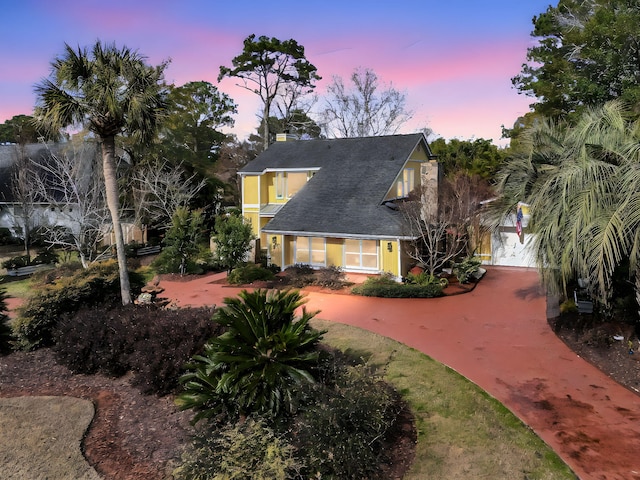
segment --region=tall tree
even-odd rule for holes
[[[261,125],[262,129],[263,147],[265,151],[269,144],[269,125],[268,121],[274,101],[278,96],[284,96],[293,89],[298,92],[297,96],[311,92],[315,87],[314,82],[321,79],[317,74],[317,68],[307,60],[305,56],[304,47],[292,39],[283,41],[273,37],[260,36],[257,40],[254,33],[245,39],[243,52],[232,59],[232,67],[220,66],[219,81],[226,77],[233,77],[241,79],[240,86],[256,94],[261,98],[263,105]]]
[[[226,135],[220,132],[221,127],[231,127],[234,123],[233,114],[237,113],[237,106],[229,96],[218,91],[217,87],[208,82],[200,81],[187,83],[179,87],[172,87],[168,96],[169,108],[164,126],[161,143],[163,156],[177,164],[182,163],[193,164],[204,170],[216,160],[216,154]]]
[[[350,75],[351,86],[347,87],[341,77],[334,76],[333,81],[327,88],[328,93],[322,113],[324,128],[328,137],[358,137],[387,135],[396,133],[402,125],[412,117],[412,112],[407,110],[405,94],[397,90],[390,84],[381,86],[377,75],[373,70],[366,68],[358,68]]]
[[[119,214],[119,194],[116,173],[115,136],[125,134],[137,139],[142,143],[148,142],[155,134],[159,120],[166,112],[166,88],[164,84],[163,73],[168,64],[165,62],[156,67],[147,65],[145,57],[127,47],[117,48],[115,44],[102,44],[99,40],[90,50],[80,47],[76,50],[65,43],[64,53],[52,61],[52,75],[35,86],[38,102],[36,110],[37,121],[47,132],[54,132],[71,125],[84,125],[100,139],[107,204],[111,216],[115,237],[120,276],[122,304],[131,304],[131,297],[124,242]]]
[[[482,139],[466,140],[451,139],[448,141],[440,137],[430,142],[429,144],[433,153],[437,156],[438,160],[443,166],[444,174],[450,177],[463,172],[472,176],[476,175],[486,180],[491,180],[499,168],[505,156],[505,152],[501,150],[489,140]]]
[[[533,18],[534,29],[531,35],[538,39],[538,43],[528,49],[527,63],[523,64],[521,73],[512,79],[514,86],[522,93],[536,97],[537,101],[532,106],[536,112],[551,118],[560,118],[582,110],[586,106],[594,106],[618,97],[635,105],[640,101],[640,31],[637,26],[640,22],[640,10],[636,2],[625,0],[559,0],[557,7],[549,6],[545,12]]]
[[[38,143],[38,133],[33,122],[33,117],[26,115],[17,115],[6,121],[0,127],[0,143],[15,143],[23,145],[30,143]]]

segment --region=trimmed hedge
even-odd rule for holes
[[[234,269],[233,269],[227,278],[228,283],[240,285],[245,284],[249,284],[255,281],[266,281],[274,279],[274,273],[270,270],[255,264],[248,264]]]
[[[62,277],[42,286],[36,295],[30,298],[24,307],[19,310],[19,317],[14,325],[14,333],[18,348],[25,350],[31,350],[52,345],[53,341],[52,332],[58,320],[67,314],[74,313],[83,307],[104,304],[114,304],[120,302],[120,285],[118,267],[116,260],[98,263],[69,277]],[[134,294],[140,291],[144,283],[143,276],[134,272],[129,272],[131,288]]]
[[[120,376],[130,371],[134,371],[133,384],[146,394],[167,394],[175,390],[184,365],[192,356],[200,353],[206,341],[213,336],[221,333],[222,329],[211,320],[212,310],[208,308],[187,308],[175,311],[161,308],[155,305],[119,305],[109,309],[102,307],[84,308],[72,315],[67,315],[59,321],[54,333],[55,344],[52,348],[60,362],[76,373],[93,374],[98,372],[113,376]]]
[[[441,296],[444,288],[444,283],[431,283],[423,285],[415,284],[403,284],[385,276],[379,277],[370,277],[364,283],[353,288],[351,293],[364,296],[392,298],[432,298]]]

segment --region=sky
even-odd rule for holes
[[[217,81],[220,65],[231,66],[231,59],[241,53],[244,39],[251,34],[294,40],[305,47],[306,59],[316,66],[321,77],[316,89],[320,105],[331,79],[337,75],[346,81],[357,67],[371,68],[382,83],[402,92],[413,115],[398,133],[411,133],[429,127],[435,136],[465,140],[490,139],[496,144],[505,145],[508,141],[501,138],[501,126],[512,127],[517,118],[525,114],[535,99],[518,93],[510,79],[520,72],[528,47],[534,45],[532,17],[546,11],[552,0],[340,0],[272,1],[194,0],[0,0],[0,124],[18,114],[32,114],[35,103],[34,85],[50,74],[50,63],[63,52],[65,42],[74,47],[92,46],[98,40],[138,50],[152,66],[170,59],[165,75],[166,81],[179,86],[191,81],[209,81],[239,105],[234,127],[226,130],[244,140],[257,126],[260,101],[257,96],[237,86],[234,78]]]

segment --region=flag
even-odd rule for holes
[[[522,233],[522,224],[523,214],[522,209],[519,205],[517,212],[516,221],[516,232],[519,237]]]

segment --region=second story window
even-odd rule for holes
[[[400,179],[398,180],[397,185],[397,197],[402,198],[407,197],[412,190],[414,189],[415,185],[415,177],[413,168],[405,168]]]
[[[275,181],[276,199],[284,199],[286,190],[286,178],[284,172],[276,172],[275,177]]]

